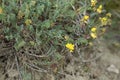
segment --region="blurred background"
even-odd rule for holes
[[[106,33],[104,37],[107,42],[107,43],[110,48],[110,49],[115,50],[115,49],[119,50],[120,48],[120,0],[102,0],[103,4],[105,5],[105,9],[112,14],[112,26],[111,24],[110,28],[108,28]]]

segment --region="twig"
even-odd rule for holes
[[[32,69],[39,72],[43,72],[48,73],[49,71],[41,68],[33,64],[27,63],[25,64],[30,67]],[[63,75],[67,75],[65,73],[61,72],[57,72],[57,73]],[[49,70],[50,70],[50,69],[49,68]]]
[[[18,72],[19,72],[20,80],[22,80],[22,77],[19,66],[17,57],[14,52],[15,59]]]
[[[38,70],[40,72],[45,72],[45,73],[49,71],[42,69],[35,65],[33,64],[27,63],[24,65],[26,65],[35,70]]]
[[[43,57],[47,57],[49,56],[41,55],[43,56],[34,54],[26,53],[27,54],[31,56],[42,58]]]

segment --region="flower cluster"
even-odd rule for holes
[[[67,47],[71,53],[72,52],[74,51],[74,44],[70,43],[67,43],[66,45],[66,49]]]
[[[25,23],[27,26],[31,24],[32,23],[31,19],[26,19]]]
[[[91,28],[91,33],[90,34],[93,39],[97,38],[97,29],[98,28],[95,27]]]
[[[78,45],[81,44],[88,44],[92,45],[92,42],[91,40],[93,40],[100,37],[101,36],[106,32],[107,27],[104,26],[109,25],[110,25],[111,21],[110,16],[111,18],[111,14],[109,13],[108,12],[105,16],[104,14],[105,14],[104,10],[105,12],[103,5],[98,3],[100,1],[96,0],[90,0],[90,4],[85,6],[90,8],[88,9],[83,10],[83,11],[82,15],[80,15],[80,25],[79,23],[80,27],[80,31],[77,32],[79,32],[83,35],[79,35],[84,39],[74,39],[77,41]],[[68,38],[66,35],[65,40],[68,40]],[[75,10],[77,10],[77,11],[82,9],[79,8]],[[83,14],[85,16],[82,16]],[[81,14],[82,13],[78,13],[80,14]],[[91,43],[89,43],[90,41]]]
[[[107,25],[107,20],[109,20],[105,17],[103,17],[101,18],[100,16],[100,20],[102,24],[103,25]]]
[[[91,6],[94,7],[95,7],[95,6],[97,2],[97,0],[91,0]]]
[[[96,11],[98,13],[102,13],[103,6],[101,5],[98,6],[98,8],[96,8],[97,0],[91,0],[91,6],[95,12]]]
[[[96,11],[99,13],[102,13],[102,7],[103,9],[102,5],[99,5],[99,6]]]
[[[105,17],[101,17],[99,18],[101,22],[101,26],[105,26],[106,25],[111,24],[111,19],[110,21],[111,14],[109,13],[107,13]]]
[[[104,26],[112,24],[111,23],[111,18],[110,20],[111,14],[112,13],[107,13],[106,16],[103,16],[101,13],[103,12],[103,5],[99,4],[101,5],[96,4],[99,2],[96,0],[91,0],[91,7],[93,11],[98,13],[98,15],[101,14],[99,18],[100,19],[95,19],[98,20],[98,21],[100,24],[95,25],[97,24],[92,24],[96,27],[92,27],[90,31],[90,36],[94,39],[96,39],[98,36],[99,35],[103,34],[106,30],[105,26],[104,28],[100,26]]]
[[[85,23],[87,23],[89,18],[88,14],[87,16],[86,14],[85,17],[84,15],[81,21]]]
[[[99,18],[100,22],[100,25],[98,26],[104,26],[108,25],[109,24],[110,26],[111,22],[111,19],[110,21],[111,14],[109,13],[107,13],[105,17],[101,17]],[[94,39],[98,38],[97,37],[97,27],[92,27],[90,32],[90,36]],[[98,33],[100,34],[103,34],[106,30],[106,28],[105,27],[100,29],[102,33]],[[99,27],[99,28],[100,28],[101,27]]]

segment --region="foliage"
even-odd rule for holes
[[[19,62],[23,61],[22,65],[23,64],[28,67],[34,67],[35,69],[39,69],[39,66],[43,65],[48,66],[53,69],[53,72],[57,72],[57,68],[55,67],[61,67],[63,63],[64,64],[67,53],[73,53],[78,55],[77,52],[79,53],[78,48],[81,48],[85,46],[85,47],[90,45],[91,46],[93,41],[102,36],[105,32],[107,28],[111,23],[111,14],[104,9],[104,5],[100,4],[100,0],[0,0],[0,41],[3,42],[12,42],[14,43],[13,47],[17,53],[19,53],[22,49],[26,52],[22,52],[22,54],[17,54],[16,53]],[[23,76],[25,74],[27,73],[23,71],[23,75],[22,75],[23,77],[27,76],[26,79],[29,79],[29,74],[27,75]],[[31,51],[28,50],[32,48],[33,50]],[[30,57],[27,56],[29,55]]]
[[[7,40],[15,40],[15,46],[14,46],[16,49],[17,50],[21,47],[25,45],[29,45],[31,43],[38,46],[39,45],[44,45],[53,43],[53,44],[57,45],[61,44],[62,39],[63,41],[63,36],[68,32],[63,28],[67,27],[68,28],[73,26],[71,25],[72,21],[73,17],[74,19],[75,13],[71,8],[71,5],[74,4],[74,0],[70,0],[68,3],[68,0],[63,0],[59,1],[55,0],[27,0],[29,1],[25,0],[26,1],[16,0],[9,1],[7,0],[3,0],[1,4],[2,10],[3,8],[3,12],[1,15],[1,22],[3,27],[4,25],[3,32],[4,30],[4,35]],[[54,44],[52,40],[54,40],[55,43]]]
[[[104,25],[105,24],[99,25],[101,24],[99,20],[97,19],[103,14],[104,10],[102,10],[102,5],[99,6],[97,2],[97,0],[91,0],[91,5],[90,2],[88,1],[77,1],[81,3],[80,4],[76,6],[76,4],[75,0],[59,0],[61,1],[55,0],[23,0],[25,1],[18,0],[14,0],[10,1],[6,0],[2,0],[0,10],[1,14],[0,15],[1,23],[3,27],[2,31],[3,31],[5,39],[10,40],[8,41],[13,40],[15,41],[15,45],[14,46],[16,50],[18,50],[22,47],[26,45],[28,46],[30,45],[34,46],[38,46],[53,45],[56,49],[58,45],[62,47],[64,47],[65,43],[69,42],[73,43],[83,43],[84,38],[85,40],[85,42],[90,39],[90,30],[92,27],[93,26],[97,26],[97,28],[101,28],[99,27]],[[75,21],[76,16],[79,16],[78,20],[79,21],[74,24],[73,22]],[[65,36],[68,35],[70,39],[65,41],[64,36]],[[98,9],[100,11],[97,13]],[[107,20],[106,23],[105,25],[107,25]],[[99,13],[103,12],[102,13],[102,14]],[[94,10],[96,9],[97,11]],[[82,42],[81,41],[82,38]]]

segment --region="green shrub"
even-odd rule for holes
[[[46,46],[51,47],[49,46],[54,46],[55,50],[56,49],[59,47],[64,47],[65,44],[68,43],[86,44],[88,44],[88,43],[91,39],[89,35],[93,35],[91,37],[96,38],[95,35],[97,35],[97,33],[100,33],[100,27],[97,26],[102,26],[107,25],[110,21],[109,19],[108,21],[108,17],[104,17],[104,11],[101,5],[100,7],[97,2],[95,4],[95,5],[89,2],[91,1],[77,1],[77,2],[74,0],[59,0],[61,1],[55,0],[23,0],[25,1],[17,0],[9,0],[11,1],[6,0],[2,0],[1,5],[2,14],[0,14],[0,18],[2,26],[3,26],[2,30],[4,34],[5,39],[6,39],[9,41],[13,40],[15,41],[14,48],[17,50],[24,46],[42,46],[43,49]],[[96,34],[91,33],[91,30],[90,30],[93,26],[98,29]],[[99,18],[101,19],[101,23],[99,19],[98,19],[101,15],[103,17]],[[66,40],[65,37],[67,36],[70,38]],[[90,0],[92,1],[97,1],[95,0]],[[77,3],[81,2],[80,3],[80,4]],[[106,23],[103,22],[107,21],[106,22]]]
[[[68,0],[59,0],[61,1],[53,0],[23,0],[25,1],[18,0],[14,0],[10,1],[6,0],[3,0],[1,4],[2,10],[3,8],[3,13],[1,16],[2,26],[4,27],[3,29],[5,38],[8,40],[15,40],[15,46],[14,46],[17,51],[20,47],[21,47],[25,45],[30,45],[28,44],[35,45],[39,45],[43,46],[47,44],[62,45],[61,43],[63,40],[63,36],[68,33],[67,32],[65,29],[67,26],[67,28],[71,28],[72,26],[72,20],[75,16],[75,12],[71,9],[73,8],[70,6],[74,4],[74,0],[70,0],[68,3]]]
[[[70,56],[66,56],[68,52],[69,53],[75,53],[72,55],[76,56],[77,53],[77,56],[79,52],[79,48],[85,47],[90,45],[91,46],[93,41],[100,37],[102,35],[103,35],[106,30],[107,26],[111,24],[111,14],[104,10],[104,5],[98,3],[100,2],[96,0],[0,0],[0,42],[4,41],[12,42],[14,43],[13,47],[17,53],[18,53],[23,49],[24,52],[25,50],[25,54],[20,54],[16,54],[19,62],[24,65],[27,66],[33,67],[33,68],[37,69],[43,65],[44,67],[49,66],[50,68],[53,67],[53,72],[56,72],[58,68],[55,67],[62,67],[65,61],[65,58]],[[33,48],[33,50],[29,52],[29,48]]]

